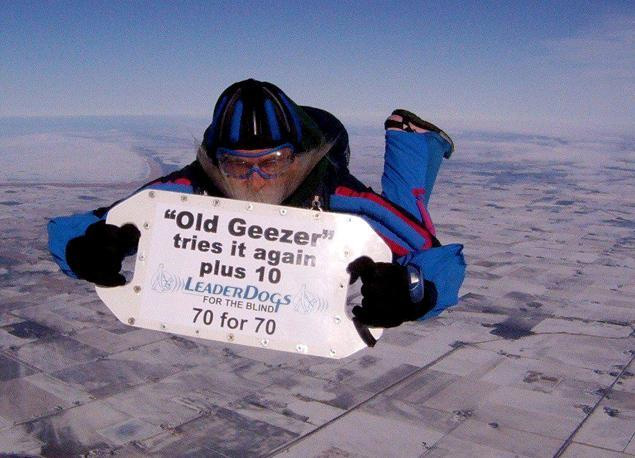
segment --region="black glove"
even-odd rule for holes
[[[418,302],[413,302],[410,296],[409,273],[406,267],[393,263],[375,263],[370,257],[363,256],[350,263],[347,270],[351,275],[350,283],[353,284],[360,276],[363,284],[361,291],[363,297],[362,306],[356,306],[352,309],[352,313],[359,322],[368,326],[388,328],[398,326],[405,321],[416,320],[434,307],[437,297],[436,288],[432,282],[424,280],[424,298]]]
[[[89,226],[85,235],[70,240],[66,248],[66,258],[69,266],[78,277],[89,281],[101,286],[119,286],[126,284],[126,279],[120,272],[124,257],[133,253],[136,249],[140,236],[139,230],[133,224],[127,224],[121,227],[109,224],[102,220]]]

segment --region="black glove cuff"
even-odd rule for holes
[[[436,287],[433,282],[424,279],[424,295],[422,300],[418,302],[413,304],[411,312],[412,312],[408,320],[415,321],[421,318],[436,306],[437,299],[438,295]]]

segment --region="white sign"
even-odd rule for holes
[[[366,255],[377,261],[391,261],[391,253],[388,247],[364,220],[355,216],[210,197],[152,190],[141,192],[110,210],[107,221],[111,225],[135,224],[141,233],[132,282],[124,286],[113,288],[96,287],[98,295],[121,321],[134,326],[214,340],[335,358],[345,357],[367,346],[352,320],[350,309],[362,299],[357,288],[349,291],[347,265],[359,256]],[[382,330],[372,329],[376,339]]]

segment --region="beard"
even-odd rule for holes
[[[333,144],[328,143],[306,152],[296,155],[293,162],[289,168],[279,176],[266,180],[266,184],[259,190],[252,189],[249,185],[249,179],[239,179],[226,176],[221,171],[208,156],[204,148],[200,147],[197,154],[197,158],[207,175],[216,187],[220,189],[225,196],[233,199],[279,205],[296,191],[320,160],[325,156]]]
[[[238,180],[225,179],[220,186],[218,182],[215,182],[224,193],[228,197],[239,200],[272,204],[280,204],[294,191],[288,192],[287,186],[283,184],[271,185],[267,185],[257,191],[239,183],[233,183]]]

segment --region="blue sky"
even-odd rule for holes
[[[377,125],[395,107],[405,107],[447,127],[554,133],[557,129],[600,130],[630,133],[635,122],[633,97],[635,86],[635,9],[632,2],[375,2],[320,1],[292,2],[156,2],[24,1],[0,0],[0,116],[159,114],[209,116],[219,92],[232,82],[249,77],[268,80],[283,88],[296,102],[328,109],[350,123]]]

